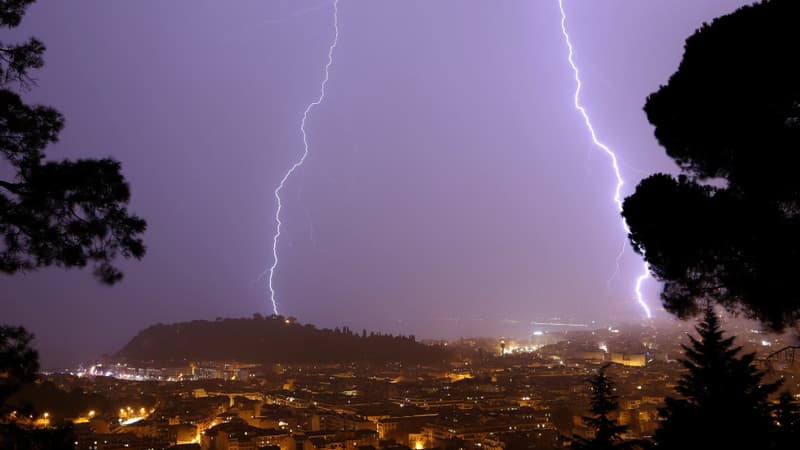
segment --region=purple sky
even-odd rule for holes
[[[532,320],[554,317],[575,320],[631,320],[643,317],[632,290],[642,262],[627,248],[618,276],[609,283],[617,252],[625,237],[612,199],[615,180],[607,158],[592,142],[572,102],[575,85],[561,31],[557,1],[410,1],[340,0],[340,33],[325,102],[312,111],[308,124],[311,152],[305,166],[290,179],[284,191],[284,227],[275,282],[281,312],[324,327],[340,325],[432,337],[484,334],[525,334]],[[333,28],[331,0],[119,2],[42,0],[32,7],[16,35],[36,35],[48,45],[47,63],[28,99],[56,106],[68,119],[60,144],[49,151],[53,158],[112,156],[120,160],[133,189],[132,209],[149,221],[147,256],[140,263],[123,263],[127,278],[112,289],[96,283],[89,272],[50,270],[2,278],[1,321],[25,326],[35,333],[44,366],[62,365],[116,350],[140,329],[153,323],[271,313],[265,281],[257,278],[272,262],[274,187],[303,149],[298,125],[305,106],[317,96]],[[584,84],[582,98],[601,140],[619,154],[627,194],[648,172],[672,170],[641,110],[645,99],[678,68],[684,40],[699,25],[748,2],[743,0],[644,1],[622,0],[565,0],[569,28]],[[651,307],[657,304],[658,285],[650,282],[645,288]]]

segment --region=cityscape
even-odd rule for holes
[[[658,412],[685,370],[679,362],[693,324],[664,322],[659,327],[651,322],[617,327],[534,331],[528,339],[492,338],[463,338],[455,341],[422,340],[415,345],[442,349],[442,360],[424,363],[367,360],[342,363],[263,363],[229,360],[136,360],[120,355],[70,370],[44,373],[40,381],[25,394],[37,401],[39,414],[28,418],[38,427],[72,423],[76,449],[160,449],[164,448],[312,450],[437,449],[561,449],[572,435],[591,436],[593,431],[583,422],[592,392],[586,381],[602,366],[615,381],[615,393],[621,399],[614,419],[628,428],[623,437],[628,440],[651,438],[659,425]],[[728,318],[725,330],[737,336],[736,344],[758,355],[757,365],[768,381],[783,380],[783,387],[796,392],[800,389],[800,360],[796,364],[790,336],[766,334],[752,327],[752,322]],[[269,326],[307,328],[292,318],[273,316],[248,319]],[[353,333],[346,328],[326,331],[335,334],[357,334],[356,339],[369,339],[367,332]]]
[[[0,450],[795,450],[800,448],[800,126],[800,0],[687,0],[668,2],[613,0],[265,0],[215,1],[0,0]]]

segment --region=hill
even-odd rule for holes
[[[363,332],[357,334],[346,327],[342,329],[319,329],[310,324],[303,325],[281,316],[263,317],[257,314],[253,318],[219,319],[212,321],[198,320],[167,325],[159,324],[148,327],[140,332],[113,357],[127,361],[230,360],[245,362],[272,363],[384,362],[433,363],[445,359],[448,353],[444,348],[428,346],[418,343],[413,336],[396,336]]]

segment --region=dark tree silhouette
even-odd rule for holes
[[[661,297],[667,310],[683,318],[700,313],[704,301],[713,301],[733,311],[741,311],[778,331],[800,319],[800,286],[793,281],[800,268],[800,177],[796,176],[800,161],[800,63],[794,56],[800,51],[800,2],[792,0],[772,0],[745,7],[702,26],[686,42],[682,62],[667,84],[649,96],[644,109],[659,142],[684,173],[678,178],[658,173],[641,182],[633,195],[625,200],[623,214],[631,230],[630,239],[636,251],[644,255],[655,276],[666,283]]]
[[[23,328],[4,325],[0,325],[0,417],[4,417],[9,411],[5,410],[8,398],[15,393],[25,384],[33,381],[39,368],[38,361],[38,353],[30,346],[33,336]]]
[[[784,391],[780,395],[778,403],[775,407],[774,415],[777,429],[776,434],[776,450],[786,450],[795,449],[800,441],[800,406],[789,393]]]
[[[683,345],[686,357],[680,361],[687,371],[678,382],[676,390],[680,397],[666,399],[666,406],[659,411],[663,417],[662,428],[656,432],[656,442],[659,447],[671,449],[748,448],[771,448],[773,425],[768,396],[779,388],[779,383],[765,383],[762,379],[764,375],[753,366],[754,354],[739,355],[741,348],[733,345],[734,337],[724,337],[718,317],[710,306],[705,309],[704,319],[696,326],[697,338],[690,336],[690,345]]]
[[[55,143],[65,121],[58,111],[46,106],[26,104],[16,91],[30,88],[33,83],[30,72],[43,66],[44,45],[34,37],[25,42],[11,44],[0,41],[0,154],[7,164],[2,173],[11,173],[12,178],[0,181],[0,272],[12,273],[34,270],[43,266],[84,267],[91,262],[95,267],[95,275],[103,282],[111,284],[122,279],[122,272],[111,263],[117,256],[142,258],[145,248],[140,237],[146,227],[145,221],[128,212],[127,205],[130,198],[130,189],[121,172],[120,163],[110,158],[57,161],[46,160],[45,150],[48,145]],[[0,28],[12,28],[18,25],[26,9],[34,0],[0,0]]]
[[[38,354],[31,346],[33,336],[23,328],[4,325],[0,325],[0,450],[10,449],[19,450],[66,450],[74,448],[72,430],[68,428],[35,429],[20,420],[32,411],[28,405],[9,405],[9,398],[25,385],[34,381],[39,367]],[[0,8],[0,17],[4,13]]]
[[[594,437],[589,439],[579,436],[573,436],[570,448],[574,449],[595,450],[630,448],[632,443],[623,441],[622,435],[628,430],[627,426],[621,425],[611,415],[619,409],[618,396],[614,394],[614,384],[606,372],[607,366],[603,366],[593,377],[587,380],[591,389],[590,410],[591,416],[583,416],[583,421],[594,430]]]

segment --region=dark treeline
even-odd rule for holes
[[[194,321],[167,325],[159,324],[149,327],[142,331],[118,352],[114,357],[129,360],[149,360],[166,361],[189,360],[232,360],[265,363],[387,362],[430,363],[440,361],[446,357],[446,349],[418,344],[414,336],[399,336],[363,331],[356,332],[347,327],[331,329],[319,329],[310,324],[300,324],[291,318],[255,315],[251,318],[225,319],[219,318],[214,321]]]
[[[659,409],[660,425],[652,439],[637,440],[625,438],[628,427],[619,423],[619,398],[615,393],[615,381],[605,373],[608,366],[602,367],[588,382],[591,388],[590,415],[583,417],[584,423],[594,432],[591,437],[573,436],[570,448],[588,450],[656,448],[668,450],[755,449],[793,450],[798,448],[800,433],[800,405],[782,381],[770,382],[756,366],[754,353],[742,354],[742,347],[734,344],[735,336],[726,336],[717,315],[711,306],[707,306],[703,319],[695,328],[696,334],[689,336],[689,345],[682,345],[684,356],[678,361],[686,369],[674,388],[677,395],[666,397],[664,406]]]

